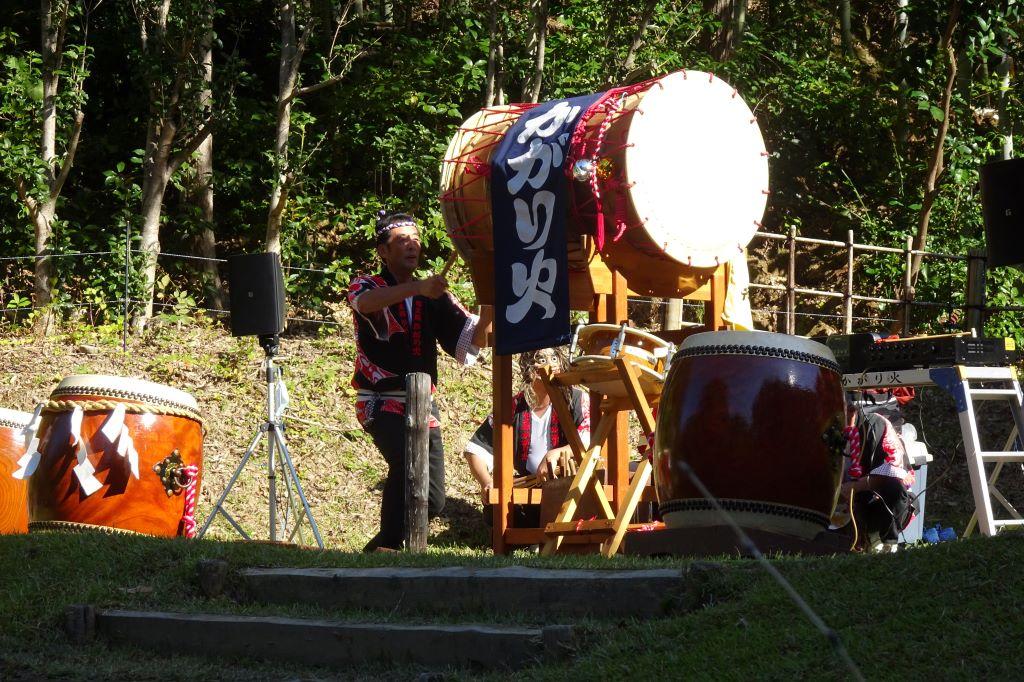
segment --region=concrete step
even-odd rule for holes
[[[162,653],[187,652],[191,654],[223,657],[228,656],[296,662],[308,665],[340,666],[374,662],[405,663],[444,666],[519,667],[564,654],[572,648],[572,626],[549,626],[541,629],[471,625],[449,625],[427,626],[338,622],[306,619],[107,610],[90,611],[90,607],[72,607],[80,620],[82,612],[87,613],[96,634],[115,644],[127,644]]]
[[[439,568],[303,569],[250,569],[240,572],[249,596],[255,601],[274,604],[309,603],[336,609],[366,609],[427,615],[465,613],[520,614],[539,617],[562,617],[583,616],[602,617],[657,616],[673,611],[685,586],[680,569],[622,570],[566,570],[513,567],[490,569],[463,567]]]

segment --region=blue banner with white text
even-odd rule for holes
[[[495,276],[495,347],[497,355],[505,355],[565,344],[570,341],[569,298],[566,227],[568,192],[565,161],[573,131],[579,119],[602,94],[591,95],[547,102],[525,112],[508,131],[494,153],[491,163],[491,196],[494,244]]]

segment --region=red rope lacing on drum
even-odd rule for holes
[[[622,113],[621,106],[626,97],[651,87],[660,78],[655,78],[632,85],[608,90],[592,104],[578,121],[571,138],[565,166],[567,177],[573,182],[573,167],[578,160],[588,158],[598,161],[604,144],[604,139],[612,122],[632,112]],[[594,228],[595,244],[598,250],[603,249],[605,240],[603,204],[601,194],[600,178],[596,172],[590,179],[591,194],[595,205]],[[616,235],[613,239],[617,241],[627,229],[625,199],[618,190],[628,185],[618,180],[610,178],[604,181],[607,191],[618,194],[615,210]],[[604,113],[605,117],[592,140],[587,135],[587,126],[590,120],[599,113]],[[575,199],[575,192],[569,192],[572,197],[571,210],[574,219],[580,219],[580,211]]]
[[[849,477],[853,479],[858,479],[863,476],[863,472],[861,463],[862,449],[860,434],[859,429],[853,426],[849,426],[844,429],[844,435],[848,441],[851,463],[848,472]]]
[[[197,465],[190,465],[183,468],[182,472],[187,476],[189,481],[184,490],[184,507],[182,519],[183,535],[188,538],[195,538],[196,534],[197,523],[195,519],[195,514],[197,499],[197,487],[199,470]]]

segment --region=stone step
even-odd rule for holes
[[[84,612],[96,634],[115,644],[126,644],[162,653],[177,653],[296,662],[308,665],[340,666],[376,662],[408,663],[440,666],[519,667],[562,655],[572,649],[572,626],[550,626],[539,629],[480,625],[418,625],[355,623],[289,618],[107,610],[93,610],[89,607],[70,607],[79,619]]]
[[[620,570],[576,570],[540,569],[515,566],[491,569],[465,567],[415,568],[246,569],[240,572],[249,596],[255,601],[274,604],[307,603],[334,609],[366,609],[420,614],[493,613],[506,617],[509,613],[540,617],[581,616],[601,617],[656,616],[671,612],[678,603],[684,584],[680,569]]]

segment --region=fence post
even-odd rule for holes
[[[847,249],[847,271],[846,288],[844,296],[844,333],[848,334],[852,333],[853,307],[854,260],[854,230],[848,230],[846,249]]]
[[[976,330],[979,335],[983,333],[985,321],[987,263],[986,251],[982,249],[970,249],[968,260],[967,283],[966,301],[967,313],[967,329]]]
[[[786,333],[791,335],[795,334],[795,313],[796,297],[795,293],[796,263],[796,243],[797,229],[795,226],[791,226],[787,241],[789,254],[787,285],[787,310]]]
[[[427,546],[428,523],[429,469],[428,447],[431,400],[431,380],[429,374],[417,372],[406,376],[406,422],[405,455],[406,479],[405,492],[405,530],[406,550],[417,553],[425,551]]]
[[[123,311],[122,347],[123,353],[127,353],[128,321],[128,304],[129,290],[130,268],[130,222],[126,218],[125,229],[125,273],[124,288]]]
[[[906,246],[904,252],[905,256],[904,289],[904,302],[902,318],[902,334],[909,337],[911,326],[911,308],[914,295],[912,288],[912,280],[911,275],[912,271],[913,249],[913,236],[908,235],[906,241]]]

